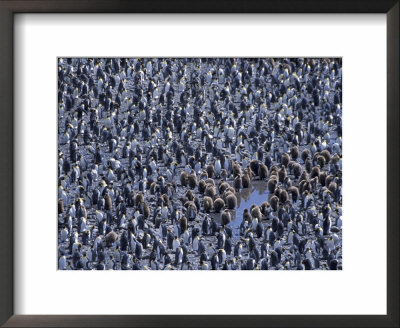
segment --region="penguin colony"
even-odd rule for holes
[[[134,58],[65,58],[58,61],[58,266],[60,270],[336,270],[342,270],[342,65],[340,58],[305,59],[301,58],[274,59],[270,58]],[[240,193],[251,188],[252,183],[263,183],[268,191],[262,203],[255,203],[241,213],[236,213]]]

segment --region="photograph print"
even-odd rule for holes
[[[342,270],[342,58],[268,58],[57,58],[58,102],[58,227],[57,266],[59,270]]]

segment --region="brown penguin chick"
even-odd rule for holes
[[[299,191],[302,195],[304,191],[312,192],[311,191],[311,185],[309,181],[306,181],[304,180],[300,182],[299,187]]]
[[[268,176],[268,168],[264,163],[260,163],[258,167],[258,175],[260,179],[261,180],[265,180]]]
[[[334,180],[335,176],[331,175],[328,175],[326,178],[325,182],[325,186],[328,187],[329,187],[329,184]]]
[[[331,182],[330,183],[328,187],[329,191],[333,194],[335,194],[337,189],[337,183],[333,181]]]
[[[288,172],[291,173],[293,172],[293,167],[297,162],[290,160],[292,161],[289,161],[287,168]]]
[[[262,214],[262,215],[266,216],[267,210],[267,209],[269,206],[268,202],[264,201],[260,206],[260,210]]]
[[[216,193],[215,187],[212,185],[207,185],[206,189],[205,190],[204,195],[209,197],[213,198]]]
[[[203,194],[205,192],[206,188],[206,184],[204,180],[200,180],[198,185],[198,189],[199,193]]]
[[[323,186],[325,186],[325,183],[327,175],[326,171],[322,171],[321,173],[320,171],[319,178],[319,183]]]
[[[229,188],[230,185],[226,182],[224,182],[222,181],[219,185],[218,189],[220,194],[221,194],[228,188]]]
[[[248,221],[246,222],[251,223],[251,216],[247,208],[246,207],[243,211],[243,220]]]
[[[273,193],[274,192],[276,187],[278,183],[277,179],[272,177],[268,180],[267,185],[267,187],[270,193]]]
[[[236,196],[232,193],[230,193],[230,194],[226,196],[226,204],[229,210],[230,209],[235,209],[237,205],[237,200]]]
[[[310,173],[312,168],[312,162],[310,158],[307,158],[305,162],[305,167],[307,172]]]
[[[194,220],[196,218],[197,212],[197,208],[194,202],[192,201],[190,201],[186,203],[185,206],[187,209],[186,214],[187,212],[187,218],[190,220]]]
[[[250,186],[251,181],[249,175],[247,174],[243,174],[241,177],[242,183],[242,187],[245,188],[249,188]]]
[[[250,169],[248,165],[243,171],[243,174],[241,175],[247,175],[249,178],[250,182],[252,181],[255,176],[251,169]]]
[[[204,180],[208,179],[208,176],[207,171],[202,171],[200,175],[200,180]]]
[[[194,203],[193,202],[193,201],[188,200],[186,197],[183,197],[181,200],[181,201],[186,200],[183,202],[183,206],[187,209],[188,209],[189,205]]]
[[[274,195],[278,197],[279,197],[280,193],[282,189],[279,187],[277,187],[274,192]]]
[[[250,178],[253,178],[255,175],[251,169],[250,169],[249,165],[243,170],[243,174],[247,174]]]
[[[306,148],[306,149],[303,150],[301,154],[302,161],[305,163],[306,159],[310,157],[310,150]]]
[[[313,156],[312,157],[312,161],[314,164],[317,160],[320,155],[321,157],[320,152],[315,152]]]
[[[150,210],[148,205],[147,202],[144,201],[143,206],[143,216],[146,220],[150,215]]]
[[[211,185],[215,187],[215,183],[214,179],[209,178],[208,177],[205,181],[207,185]]]
[[[226,170],[224,169],[222,169],[220,173],[220,174],[222,181],[226,181],[228,177],[228,174]]]
[[[242,173],[242,171],[240,165],[236,163],[234,163],[232,167],[233,176],[236,177],[236,176],[240,176]]]
[[[200,201],[198,197],[196,195],[193,200],[194,203],[197,209],[197,212],[201,211],[200,210]]]
[[[162,197],[163,205],[168,207],[169,205],[170,207],[170,203],[169,196],[167,194],[163,194]]]
[[[294,161],[296,161],[299,155],[299,150],[297,146],[292,146],[291,150],[290,151],[291,156]]]
[[[289,200],[289,198],[288,194],[286,190],[282,189],[280,192],[279,197],[280,202],[284,204],[285,203]]]
[[[234,188],[236,192],[240,191],[240,190],[242,187],[242,180],[240,176],[236,176],[233,183]]]
[[[224,200],[222,198],[218,197],[219,198],[216,198],[213,205],[214,205],[214,209],[216,213],[220,213],[220,211],[224,208],[225,204]]]
[[[188,226],[188,221],[186,217],[187,216],[182,215],[182,216],[179,220],[179,225],[181,229],[182,233],[187,230]]]
[[[276,212],[278,209],[279,199],[276,195],[272,196],[269,202],[273,211]]]
[[[294,164],[293,169],[293,173],[296,179],[302,174],[302,168],[300,164],[299,163],[295,163],[297,164]]]
[[[250,165],[250,167],[251,171],[255,174],[253,175],[256,175],[257,177],[258,173],[259,164],[258,160],[252,160],[249,165]]]
[[[181,186],[187,186],[188,180],[188,174],[184,171],[182,171],[181,174],[180,178]]]
[[[277,176],[278,176],[279,167],[278,169],[278,167],[274,165],[274,166],[271,167],[270,173],[270,177],[274,175]]]
[[[301,194],[305,193],[304,192],[304,184],[308,182],[308,179],[307,181],[305,180],[301,180],[298,187],[300,195]]]
[[[207,196],[206,195],[203,199],[203,208],[205,213],[210,213],[212,211],[213,207],[213,199]]]
[[[140,193],[137,193],[135,197],[134,204],[135,206],[139,206],[139,205],[143,204],[144,200],[144,197],[142,192],[138,192]]]
[[[330,160],[331,164],[335,165],[336,164],[339,162],[340,158],[338,154],[336,152],[331,158]]]
[[[295,186],[290,186],[292,187],[288,188],[288,191],[291,196],[291,198],[293,202],[297,202],[297,201],[299,197],[299,191],[297,187]]]
[[[155,194],[155,190],[157,185],[156,182],[152,182],[150,186],[150,194],[153,195]]]
[[[287,172],[285,166],[284,166],[279,170],[278,174],[279,178],[279,182],[283,183],[287,175]]]
[[[107,247],[110,247],[116,240],[117,242],[118,236],[114,231],[110,231],[105,237],[104,239]]]
[[[112,210],[112,201],[110,196],[108,195],[110,194],[105,194],[104,198],[105,202],[105,210]]]
[[[260,220],[261,220],[262,216],[261,210],[260,210],[259,206],[255,205],[251,210],[251,216],[252,218],[256,218]]]
[[[64,211],[64,204],[62,199],[59,199],[58,202],[58,214],[62,214]]]
[[[309,177],[307,171],[303,171],[300,178],[300,182],[306,180],[304,181],[308,181]]]
[[[320,168],[316,166],[312,168],[310,175],[310,179],[313,179],[315,177],[319,177],[320,172]]]
[[[221,225],[225,226],[226,225],[230,223],[231,221],[231,216],[229,210],[225,209],[221,214]]]
[[[289,163],[290,159],[289,155],[286,153],[284,153],[281,158],[281,164],[286,167],[287,167],[288,163]]]
[[[236,195],[236,192],[234,188],[230,186],[229,186],[224,193],[224,194],[228,195],[226,194],[231,193],[235,195]]]
[[[184,196],[183,196],[179,198],[180,201],[183,206],[185,206],[185,205],[189,200]]]
[[[193,201],[194,197],[194,196],[191,190],[188,190],[185,195],[189,201]]]
[[[270,174],[269,176],[271,180],[272,178],[278,181],[279,179],[279,172],[274,170],[274,171],[271,172],[270,170]]]
[[[325,166],[326,162],[325,157],[321,155],[320,154],[317,158],[317,162],[321,169]]]
[[[324,150],[319,154],[322,155],[324,157],[325,161],[325,163],[329,163],[331,158],[331,156],[330,152],[326,149]]]
[[[215,174],[215,172],[214,165],[210,164],[208,165],[207,165],[206,169],[208,176],[208,178],[213,178]]]
[[[188,184],[191,189],[195,189],[195,188],[197,185],[197,178],[195,173],[193,169],[191,173],[191,174],[188,175]]]

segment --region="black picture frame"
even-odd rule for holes
[[[89,1],[59,0],[20,1],[0,0],[0,110],[1,114],[0,127],[0,148],[2,152],[0,159],[0,296],[0,323],[6,327],[129,327],[171,326],[180,327],[211,326],[287,327],[399,327],[399,154],[399,0],[272,0],[268,1],[254,0],[192,1],[176,0],[172,1],[154,0],[150,1],[98,0]],[[13,178],[15,174],[13,158],[14,150],[13,142],[14,138],[13,117],[13,22],[15,13],[385,13],[387,17],[387,315],[345,315],[314,315],[300,316],[296,315],[284,316],[278,315],[258,316],[211,316],[148,316],[50,315],[14,315],[13,278],[13,205],[14,197]]]

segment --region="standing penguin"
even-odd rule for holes
[[[323,235],[329,235],[331,227],[331,220],[328,214],[323,221]]]
[[[67,256],[63,255],[59,258],[59,260],[58,264],[59,270],[66,270],[67,268],[67,262],[66,257]]]

